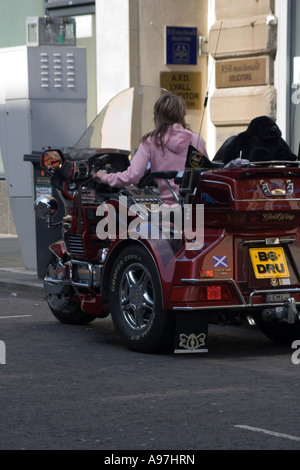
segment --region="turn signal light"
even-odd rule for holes
[[[212,278],[214,277],[214,273],[213,270],[199,270],[199,274],[201,279],[206,278]]]

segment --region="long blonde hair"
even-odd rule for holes
[[[163,141],[164,136],[170,126],[176,123],[181,124],[184,128],[188,129],[189,127],[185,121],[186,109],[186,104],[183,98],[179,96],[168,93],[164,93],[156,102],[154,106],[154,122],[155,126],[154,130],[147,134],[142,138],[142,141],[145,141],[148,137],[152,137],[154,141],[155,145],[160,146],[163,150],[165,145]]]

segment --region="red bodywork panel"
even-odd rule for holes
[[[49,249],[57,256],[55,257],[62,259],[64,256],[66,252],[66,248],[65,244],[63,240],[60,240],[54,243],[55,244],[50,245]]]

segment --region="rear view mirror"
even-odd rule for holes
[[[41,167],[47,169],[58,170],[62,168],[65,162],[65,159],[63,153],[59,150],[49,149],[51,150],[44,151],[41,158]]]

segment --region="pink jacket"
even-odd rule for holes
[[[184,169],[189,143],[195,147],[203,154],[207,156],[206,146],[203,138],[187,129],[180,124],[175,124],[170,127],[170,131],[165,134],[164,139],[165,146],[163,154],[162,149],[154,144],[151,138],[141,143],[130,165],[126,171],[116,173],[104,174],[101,178],[102,182],[111,186],[125,186],[131,184],[137,184],[140,179],[144,174],[150,162],[151,167],[151,171],[156,171],[173,170],[180,171]],[[162,180],[158,180],[157,182],[161,197],[165,203],[171,205],[175,203],[174,198],[166,184]],[[172,181],[169,182],[177,194],[179,194],[179,187]]]

